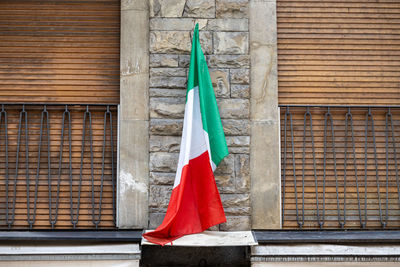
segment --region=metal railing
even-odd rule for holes
[[[400,228],[400,193],[398,156],[400,106],[299,106],[281,105],[281,109],[282,193],[282,224],[284,228],[379,228]]]
[[[116,125],[117,105],[112,105],[10,104],[2,104],[0,110],[0,223],[7,229],[25,228],[34,229],[52,228],[101,228],[103,220],[106,216],[106,227],[115,227]],[[107,189],[107,200],[103,197]],[[106,208],[107,216],[103,214]]]

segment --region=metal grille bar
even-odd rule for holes
[[[307,228],[400,228],[400,186],[397,156],[399,132],[400,106],[305,106],[281,105],[282,118],[282,223],[284,228],[302,229]],[[301,187],[299,187],[299,169],[301,173]],[[364,165],[359,161],[363,159]]]
[[[116,156],[115,137],[114,133],[117,126],[112,118],[117,112],[117,105],[105,105],[11,104],[2,104],[0,114],[0,158],[4,165],[4,171],[0,173],[0,184],[4,184],[3,200],[0,196],[0,204],[3,203],[4,209],[0,209],[0,230],[2,224],[9,229],[30,229],[95,228],[115,228],[115,178]],[[21,166],[25,167],[22,173]],[[103,197],[106,191],[107,198]]]

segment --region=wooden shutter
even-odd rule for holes
[[[120,8],[118,0],[1,0],[0,4],[0,102],[35,102],[68,103],[119,103],[119,70]]]
[[[73,187],[72,196],[75,205],[77,205],[81,162],[83,118],[87,107],[81,104],[95,104],[88,107],[92,117],[93,157],[95,208],[97,214],[101,188],[103,136],[104,132],[104,115],[108,107],[100,104],[112,104],[109,108],[113,118],[113,148],[111,148],[110,121],[107,126],[104,162],[104,178],[101,221],[99,228],[115,228],[115,206],[113,195],[111,159],[114,155],[114,178],[115,180],[117,133],[117,106],[119,102],[120,0],[2,0],[0,4],[0,110],[3,103],[7,114],[8,148],[9,209],[13,207],[13,185],[16,178],[16,193],[15,216],[11,229],[26,229],[28,225],[27,202],[33,215],[40,132],[40,117],[45,103],[49,114],[50,129],[51,193],[53,200],[53,216],[55,212],[60,151],[63,105],[51,104],[69,104],[68,108],[71,116],[71,134]],[[52,227],[49,221],[49,196],[46,135],[43,131],[43,136],[38,183],[38,193],[36,217],[33,229],[47,229]],[[82,167],[82,181],[78,228],[94,228],[92,213],[92,184],[89,140],[86,136],[84,159]],[[68,142],[68,136],[64,137],[58,215],[55,229],[72,228],[71,217]],[[0,228],[7,228],[6,209],[6,170],[5,129],[4,114],[1,114],[0,123]],[[24,102],[28,117],[28,145],[29,153],[26,153],[24,128],[21,135],[18,174],[16,171],[19,118]],[[27,197],[26,174],[27,165],[30,179],[30,198]],[[29,163],[26,162],[26,154],[29,154]]]
[[[392,105],[400,103],[400,3],[396,0],[383,0],[379,1],[365,0],[277,0],[279,100],[279,104],[333,104]]]
[[[277,0],[278,39],[278,84],[280,105],[362,105],[391,106],[400,104],[400,3],[396,0],[373,1],[369,0]],[[355,139],[356,163],[358,172],[359,194],[362,216],[367,228],[382,228],[379,210],[379,196],[381,200],[382,221],[386,221],[386,193],[388,197],[388,228],[400,228],[400,206],[396,178],[396,167],[391,134],[389,132],[388,153],[388,164],[386,168],[385,116],[389,108],[372,108],[376,141],[377,169],[375,164],[372,133],[370,120],[368,130],[367,169],[365,173],[365,131],[367,108],[351,108],[353,118]],[[302,221],[303,193],[303,144],[305,107],[289,108],[293,117],[294,155],[295,168],[293,164],[290,125],[289,117],[287,117],[286,168],[284,164],[284,132],[286,107],[281,107],[282,153],[282,181],[285,185],[282,189],[284,196],[284,229],[299,229],[298,220]],[[317,207],[312,145],[308,119],[306,131],[304,178],[304,211],[305,219],[303,228],[319,228],[317,221]],[[326,164],[326,208],[323,228],[340,228],[337,209],[336,181],[333,156],[331,130],[329,125],[327,129]],[[328,111],[326,107],[311,107],[315,152],[316,174],[318,186],[319,214],[322,220],[324,161],[324,118]],[[340,207],[343,220],[345,128],[345,118],[348,108],[331,108],[335,132],[336,161]],[[355,169],[350,141],[347,145],[346,223],[345,228],[361,228],[359,215]],[[399,143],[398,133],[399,109],[392,108],[396,147]],[[364,220],[364,210],[365,174],[367,178],[367,221]],[[386,189],[386,172],[388,168],[388,189]],[[297,198],[295,194],[295,183],[297,183]],[[294,167],[296,172],[296,180],[294,176]],[[397,161],[399,156],[397,148]],[[378,183],[376,178],[378,172]]]

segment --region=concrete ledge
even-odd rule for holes
[[[371,245],[345,245],[323,244],[279,244],[273,245],[270,244],[266,245],[256,246],[252,247],[252,256],[303,256],[307,255],[314,256],[381,256],[400,256],[400,245],[389,244]]]
[[[139,260],[140,258],[141,252],[138,244],[94,244],[86,243],[88,244],[76,243],[63,244],[47,243],[37,243],[33,242],[29,243],[13,242],[15,243],[1,244],[0,247],[0,261],[29,261],[33,260],[38,261],[76,260]]]
[[[365,262],[370,262],[370,266],[395,266],[387,263],[400,261],[400,245],[396,244],[386,244],[366,245],[362,244],[356,245],[318,244],[270,244],[251,247],[251,260],[252,266],[275,266],[279,265],[288,266],[304,266],[314,262],[313,266],[353,266],[354,263],[364,262],[357,266],[365,266]],[[302,264],[298,265],[299,262],[305,262]],[[339,265],[337,262],[341,262]]]
[[[142,231],[140,230],[133,231],[131,230],[105,231],[100,231],[0,231],[0,241],[64,241],[97,242],[130,242],[139,243],[141,239]]]
[[[284,231],[254,231],[254,234],[258,242],[267,244],[276,243],[400,243],[400,231],[396,230],[383,230],[359,231],[355,230],[343,231],[305,231],[307,230],[295,231],[288,230]]]
[[[198,247],[204,247],[237,246],[249,246],[258,245],[251,231],[235,231],[231,232],[213,231],[206,231],[196,234],[186,235],[172,242],[172,246]],[[155,244],[148,242],[144,237],[141,244],[144,245],[153,245]],[[171,243],[167,244],[167,245],[171,246]],[[150,230],[145,232],[151,232]]]

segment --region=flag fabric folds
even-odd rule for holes
[[[166,215],[161,225],[154,231],[142,234],[148,241],[157,244],[164,245],[184,235],[198,233],[203,231],[215,225],[226,221],[221,200],[215,181],[213,172],[220,162],[228,153],[226,142],[212,85],[206,62],[199,40],[198,24],[196,24],[193,36],[191,56],[187,86],[187,91],[184,120],[179,159],[175,180]]]

